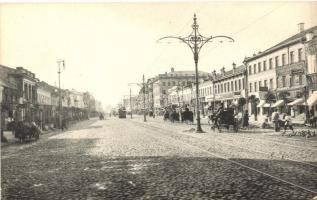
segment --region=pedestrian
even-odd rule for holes
[[[289,127],[290,131],[291,129],[294,134],[294,132],[293,127],[291,119],[291,116],[287,114],[285,117],[284,130],[283,134],[285,134],[287,128]]]
[[[272,114],[272,119],[274,120],[272,120],[274,124],[275,133],[276,131],[277,133],[280,129],[279,122],[280,124],[279,113],[278,114],[277,110],[276,108]]]
[[[247,109],[244,113],[243,120],[243,128],[248,128],[249,126],[249,116],[248,111]]]

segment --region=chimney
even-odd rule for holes
[[[300,33],[304,31],[304,23],[299,23],[298,26],[298,32]]]
[[[236,65],[233,61],[232,65],[233,69],[233,73],[235,73],[236,69]]]
[[[224,66],[221,70],[221,74],[224,75],[225,73],[225,68]]]
[[[172,66],[171,71],[172,72],[174,72],[174,68]]]

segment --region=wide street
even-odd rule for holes
[[[92,119],[78,123],[68,130],[61,133],[50,133],[41,137],[39,141],[26,144],[15,144],[2,148],[1,174],[2,199],[246,199],[268,199],[303,200],[312,199],[317,196],[317,143],[316,138],[289,137],[281,136],[271,131],[259,129],[242,131],[238,133],[228,132],[212,132],[206,125],[202,126],[206,133],[197,134],[192,130],[195,126],[184,124],[165,122],[160,118],[150,118],[144,123],[139,115],[132,119],[108,118],[102,121]]]

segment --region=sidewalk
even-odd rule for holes
[[[4,147],[9,146],[18,142],[19,142],[17,138],[16,139],[11,131],[4,131],[3,135],[7,140],[9,142],[3,143],[5,142],[1,142],[1,148]],[[80,123],[92,121],[97,121],[97,118],[92,118],[88,120],[78,121],[73,122],[69,123],[68,128],[66,131],[74,127]],[[55,129],[45,131],[41,131],[40,138],[39,140],[41,140],[41,136],[42,138],[43,136],[51,133],[55,133],[60,132],[60,129],[57,129],[53,128]]]

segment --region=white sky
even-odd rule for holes
[[[179,36],[187,36],[191,31],[193,13],[197,14],[200,33],[205,36],[216,35],[228,35],[235,39],[235,43],[211,43],[205,46],[201,53],[199,64],[199,70],[210,72],[216,69],[217,71],[224,65],[228,70],[233,62],[241,64],[245,56],[250,56],[254,53],[267,48],[298,32],[297,23],[305,22],[305,29],[317,24],[317,2],[287,2],[226,2],[178,3],[112,3],[82,4],[60,3],[0,4],[0,63],[11,67],[22,66],[34,72],[38,78],[51,84],[57,83],[57,59],[61,58],[65,59],[66,69],[62,73],[62,87],[82,91],[90,91],[105,105],[111,104],[116,105],[129,91],[128,83],[135,82],[141,82],[143,72],[147,78],[169,70],[172,66],[177,70],[194,70],[193,57],[189,48],[184,44],[176,42],[170,44],[155,42],[161,37],[170,35]],[[133,86],[133,93],[137,94],[138,88]]]

